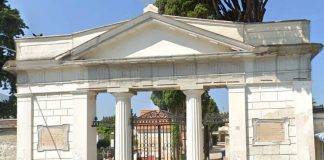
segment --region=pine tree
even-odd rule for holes
[[[159,12],[162,14],[190,17],[201,18],[215,19],[232,21],[247,22],[259,22],[263,21],[263,18],[266,11],[265,7],[268,1],[269,0],[156,0],[155,5],[159,8]]]

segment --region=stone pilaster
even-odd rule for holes
[[[293,88],[295,103],[295,122],[296,126],[297,146],[297,156],[299,160],[315,160],[315,154],[314,135],[313,112],[312,99],[311,86],[311,82],[309,81],[296,81],[294,82],[293,83]]]
[[[96,129],[95,127],[91,127],[92,123],[93,120],[96,115],[96,97],[97,93],[89,91],[82,91],[78,92],[74,92],[73,95],[73,102],[74,100],[73,107],[74,112],[73,117],[73,133],[74,137],[73,142],[74,155],[74,159],[87,160],[97,159],[96,135],[97,135]]]
[[[202,116],[201,95],[202,95],[204,91],[202,90],[187,90],[183,91],[186,96],[186,135],[187,139],[186,142],[187,156],[187,160],[203,160],[203,133]]]
[[[244,85],[240,85],[236,86],[228,86],[228,91],[229,111],[230,115],[229,116],[229,135],[230,139],[229,144],[229,159],[232,160],[246,160],[247,158],[247,125],[247,115],[246,94],[246,89]]]
[[[115,159],[118,160],[131,160],[132,158],[132,151],[131,149],[132,139],[131,132],[132,134],[131,125],[131,100],[132,94],[128,92],[121,92],[119,93],[113,93],[116,99],[115,120]]]
[[[32,152],[33,154],[33,134],[32,136],[33,128],[33,109],[34,105],[33,104],[34,98],[32,94],[22,94],[24,95],[17,94],[17,140],[18,138],[17,145],[17,159],[20,159],[29,160],[33,159]]]

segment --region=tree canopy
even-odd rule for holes
[[[14,95],[16,92],[16,85],[15,87],[16,80],[16,76],[2,69],[3,65],[9,60],[15,59],[15,51],[14,53],[15,47],[14,38],[25,34],[24,33],[23,29],[28,28],[20,16],[19,11],[10,7],[6,0],[0,0],[0,56],[0,82],[1,80],[0,86],[2,89],[6,89],[10,90],[10,95],[9,100],[0,103],[0,114],[1,112],[0,118],[16,117],[16,99]]]
[[[269,0],[156,0],[155,5],[159,8],[159,12],[162,14],[190,17],[201,18],[215,19],[232,21],[247,22],[259,22],[263,21],[263,18],[266,11],[265,7],[268,1]]]
[[[160,109],[168,111],[175,114],[181,114],[185,113],[186,103],[186,97],[182,91],[178,90],[166,90],[162,91],[153,91],[151,98],[154,104],[160,108]],[[209,96],[208,91],[206,91],[201,95],[202,101],[202,108],[203,116],[207,113],[218,113],[219,111],[217,106],[214,100]]]

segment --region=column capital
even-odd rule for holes
[[[116,99],[127,98],[131,98],[134,94],[130,92],[113,92],[111,93]]]
[[[182,92],[187,96],[201,96],[204,92],[204,90],[200,89],[191,89],[187,90],[183,90]]]

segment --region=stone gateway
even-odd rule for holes
[[[182,90],[186,96],[186,160],[203,160],[203,143],[201,95],[205,89],[225,87],[228,91],[229,109],[229,150],[227,154],[230,160],[261,160],[265,159],[288,160],[315,160],[311,83],[311,60],[321,51],[322,45],[310,42],[310,22],[306,20],[295,20],[259,23],[242,23],[161,15],[156,13],[157,9],[150,5],[143,14],[133,19],[110,25],[74,33],[68,35],[21,38],[16,40],[17,52],[16,60],[6,63],[4,69],[17,74],[17,160],[44,159],[96,160],[96,130],[91,124],[96,112],[96,95],[100,92],[108,92],[114,94],[116,102],[115,160],[131,160],[131,98],[136,91],[141,91],[171,89]],[[71,126],[66,132],[69,149],[62,149],[62,141],[55,151],[47,142],[49,136],[39,136],[38,126],[48,127],[66,124]],[[39,150],[38,145],[51,148]],[[54,139],[61,141],[62,137],[58,136]]]

